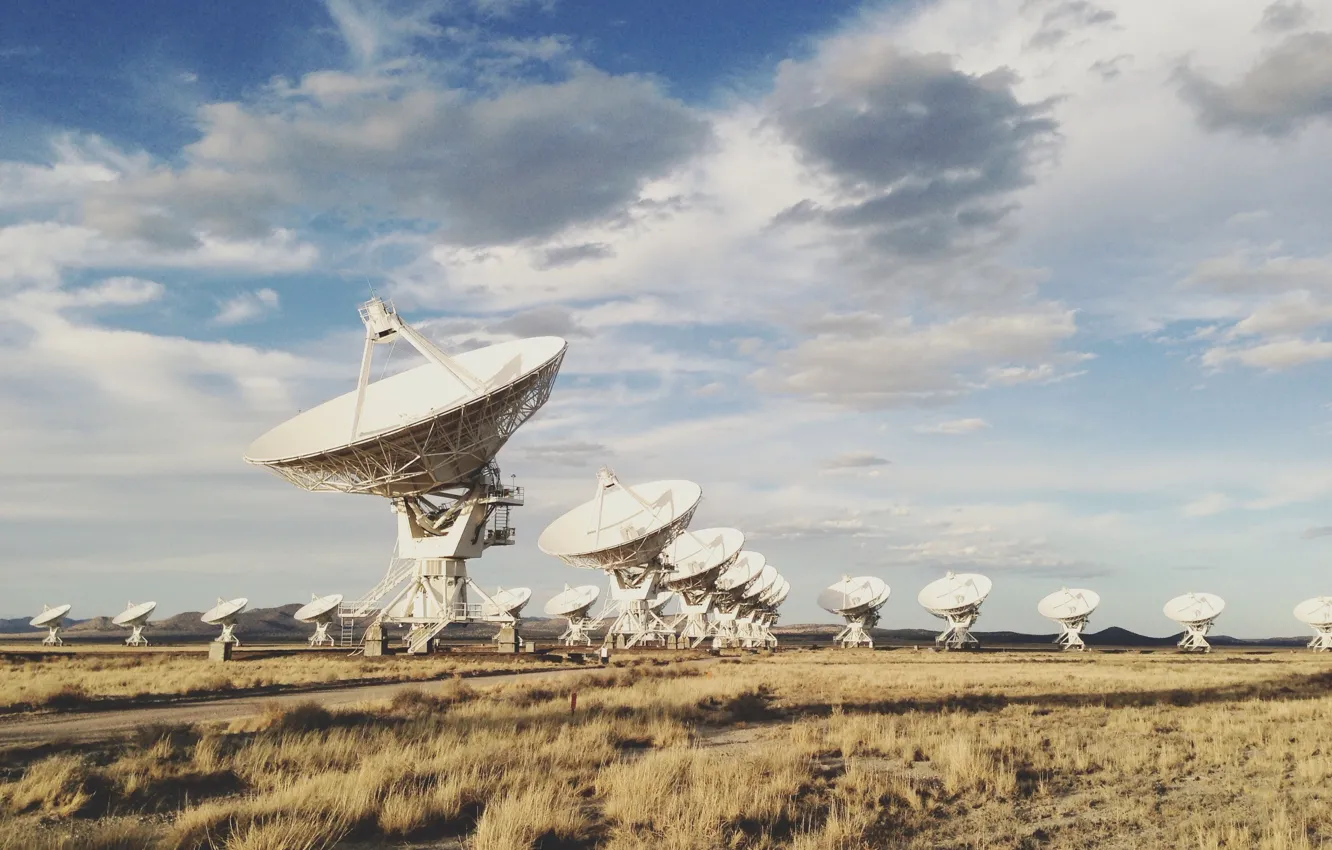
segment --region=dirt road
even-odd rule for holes
[[[312,701],[326,708],[332,708],[370,701],[388,700],[402,690],[422,689],[427,692],[441,686],[442,682],[402,682],[398,683],[360,685],[353,687],[272,695],[225,697],[210,701],[100,711],[78,712],[44,715],[18,715],[0,721],[0,750],[56,742],[85,743],[121,737],[139,728],[155,725],[181,725],[232,720],[261,713],[269,704],[288,705]],[[473,688],[483,689],[519,680],[532,681],[587,672],[580,667],[469,678],[466,682]]]

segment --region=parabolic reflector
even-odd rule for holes
[[[317,598],[303,606],[293,613],[293,618],[301,622],[315,622],[322,618],[331,618],[332,614],[343,601],[343,594],[332,594]]]
[[[584,585],[566,589],[549,600],[544,607],[544,611],[548,616],[557,617],[576,617],[585,615],[599,597],[600,589],[594,585]]]
[[[227,601],[221,601],[201,616],[201,621],[207,624],[214,625],[222,624],[238,615],[248,604],[248,598],[238,598]]]
[[[46,627],[58,622],[72,609],[72,604],[63,604],[44,611],[29,622],[32,627]]]
[[[1085,589],[1061,589],[1040,600],[1037,611],[1043,616],[1053,620],[1071,619],[1090,615],[1099,606],[1100,598],[1096,592]]]
[[[1294,612],[1296,619],[1303,623],[1314,626],[1324,626],[1332,624],[1332,597],[1326,596],[1321,596],[1306,600],[1295,607]]]
[[[741,598],[747,601],[756,600],[773,587],[780,577],[775,567],[766,562],[756,577],[744,588]]]
[[[944,577],[928,584],[918,595],[918,601],[924,608],[937,616],[946,616],[947,612],[958,611],[980,605],[988,595],[992,588],[991,580],[981,574],[965,573],[955,574],[950,572]]]
[[[846,577],[830,586],[820,593],[817,601],[819,606],[832,613],[844,616],[872,610],[885,604],[891,593],[889,586],[880,578],[871,576]]]
[[[736,528],[709,528],[695,531],[688,531],[675,538],[662,554],[662,559],[675,568],[664,576],[668,586],[675,587],[705,583],[710,574],[719,574],[734,561],[744,545],[744,534]]]
[[[559,517],[544,530],[537,543],[541,550],[574,567],[609,570],[632,568],[650,564],[688,524],[701,498],[701,488],[694,482],[683,480],[663,480],[627,487],[620,485],[611,473],[605,471],[596,497]]]
[[[766,558],[760,553],[749,550],[742,550],[730,567],[723,572],[718,578],[715,585],[718,591],[733,592],[743,588],[758,576],[766,564]]]
[[[491,596],[491,600],[483,604],[483,615],[487,617],[506,616],[517,616],[533,595],[531,589],[524,587],[502,590]]]
[[[155,609],[156,601],[150,601],[131,605],[127,609],[112,619],[113,625],[124,627],[143,624]]]
[[[467,480],[496,455],[513,432],[546,402],[566,349],[567,342],[554,336],[504,342],[461,354],[451,359],[480,382],[475,388],[434,362],[367,384],[355,435],[352,431],[357,409],[358,391],[348,392],[285,421],[254,441],[246,451],[246,461],[269,469],[299,487],[314,491],[338,491],[394,497],[426,494]]]
[[[1210,593],[1187,593],[1170,600],[1163,608],[1164,614],[1170,619],[1182,624],[1203,622],[1213,619],[1221,613],[1226,604],[1220,597]]]
[[[781,582],[779,590],[772,595],[766,603],[770,608],[775,608],[781,605],[789,595],[791,588],[790,582],[783,578]]]

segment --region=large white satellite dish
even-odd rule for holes
[[[873,641],[869,632],[878,622],[880,609],[890,597],[891,589],[882,579],[871,576],[845,577],[824,589],[819,595],[817,602],[824,609],[845,619],[847,625],[834,637],[834,642],[846,648],[862,646],[873,648]]]
[[[744,534],[738,529],[721,527],[687,531],[674,539],[661,555],[661,559],[673,568],[663,576],[666,587],[678,592],[681,599],[681,611],[675,624],[681,641],[691,648],[699,646],[711,633],[710,615],[713,609],[712,599],[716,580],[737,558],[744,544]]]
[[[312,595],[312,601],[303,606],[293,613],[293,618],[300,622],[313,623],[316,627],[315,632],[309,640],[309,646],[317,646],[326,642],[331,646],[335,645],[333,638],[327,633],[343,600],[342,593],[323,596]]]
[[[372,494],[391,499],[398,523],[398,546],[384,579],[363,598],[340,605],[340,616],[352,621],[371,619],[367,635],[382,637],[384,622],[409,625],[408,653],[428,652],[438,634],[450,623],[484,620],[489,596],[467,576],[466,560],[480,556],[487,547],[515,542],[508,511],[524,502],[522,488],[505,484],[493,459],[511,435],[546,402],[568,346],[562,338],[544,337],[505,342],[450,357],[400,318],[390,304],[374,297],[359,308],[366,332],[357,388],[292,418],[257,439],[246,452],[246,461],[266,467],[302,489]],[[371,383],[375,346],[406,340],[428,363]]]
[[[1304,601],[1295,607],[1294,615],[1297,620],[1310,626],[1315,630],[1315,635],[1308,645],[1311,650],[1318,652],[1332,650],[1332,596],[1319,596]]]
[[[729,598],[737,601],[731,611],[734,615],[734,638],[728,642],[727,636],[721,628],[721,645],[732,645],[747,648],[775,647],[777,641],[770,628],[776,617],[774,599],[781,593],[784,586],[789,589],[789,585],[772,564],[763,559],[761,568],[750,582],[735,590]],[[751,566],[757,564],[762,557],[756,553],[749,553]],[[714,639],[714,646],[718,645],[718,641]]]
[[[148,642],[142,634],[150,616],[157,606],[155,601],[139,603],[128,603],[125,611],[113,618],[112,623],[117,626],[131,628],[131,634],[125,641],[126,645],[133,646],[147,646]]]
[[[980,614],[980,607],[992,589],[992,581],[983,575],[971,573],[956,574],[950,571],[942,578],[928,584],[918,595],[918,602],[931,614],[947,621],[947,627],[936,639],[936,645],[947,649],[964,648],[979,643],[969,630]]]
[[[580,644],[590,646],[592,642],[591,631],[595,624],[594,620],[587,615],[599,596],[601,590],[593,584],[574,587],[566,585],[564,590],[549,600],[543,608],[547,616],[567,618],[567,628],[559,638],[567,647]]]
[[[1085,589],[1070,589],[1064,588],[1041,599],[1038,605],[1038,612],[1043,616],[1053,620],[1061,626],[1061,632],[1054,641],[1066,649],[1086,650],[1081,635],[1087,624],[1090,616],[1100,604],[1100,597],[1096,592]]]
[[[239,647],[240,643],[233,633],[238,617],[248,605],[248,598],[241,597],[225,601],[219,598],[216,605],[201,616],[201,621],[210,625],[218,625],[222,626],[222,632],[216,641],[223,643],[231,643]]]
[[[69,604],[63,604],[53,607],[43,606],[43,612],[29,622],[33,628],[48,628],[48,636],[42,640],[42,645],[57,646],[63,646],[63,640],[58,636],[66,616],[73,607]]]
[[[664,645],[675,639],[675,631],[650,606],[648,600],[654,598],[668,565],[663,562],[662,553],[688,525],[701,499],[701,488],[691,480],[664,480],[629,486],[621,485],[612,471],[603,467],[598,473],[594,498],[557,518],[541,533],[537,544],[542,551],[574,567],[603,570],[611,578],[610,601],[598,620],[616,614],[605,639],[627,648],[648,643]]]
[[[730,567],[719,576],[715,584],[716,591],[732,594],[742,594],[744,588],[760,574],[766,564],[766,558],[760,553],[749,550],[742,550]]]
[[[1215,620],[1225,607],[1225,602],[1218,595],[1207,593],[1187,593],[1169,600],[1164,606],[1163,611],[1168,618],[1184,626],[1186,631],[1177,645],[1184,651],[1210,652],[1211,646],[1205,639]]]

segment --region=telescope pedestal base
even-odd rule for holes
[[[47,637],[42,641],[42,645],[47,646],[63,646],[63,641],[59,636],[60,626],[50,626]]]
[[[974,646],[979,646],[979,641],[970,633],[970,628],[974,623],[978,615],[974,610],[962,613],[947,614],[948,627],[935,640],[936,646],[946,650],[965,649]]]
[[[132,632],[125,642],[126,645],[135,647],[148,646],[149,642],[143,636],[144,625],[137,625],[132,627]]]
[[[1205,637],[1212,625],[1211,621],[1200,623],[1185,623],[1186,632],[1178,644],[1181,650],[1185,652],[1196,652],[1209,653],[1211,648]]]
[[[1332,651],[1332,625],[1314,626],[1317,633],[1311,640],[1308,645],[1311,650],[1318,652]]]
[[[584,645],[589,647],[593,644],[592,631],[600,621],[589,617],[571,618],[567,621],[567,627],[560,637],[561,642],[566,646]]]
[[[313,647],[322,645],[326,643],[330,646],[335,646],[335,641],[329,634],[330,621],[316,623],[316,629],[309,641],[309,645]]]
[[[1083,617],[1075,620],[1058,621],[1061,627],[1061,634],[1056,637],[1055,643],[1059,645],[1066,651],[1070,650],[1085,651],[1086,646],[1081,637],[1081,633],[1087,622],[1087,618]]]

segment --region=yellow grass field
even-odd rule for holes
[[[331,714],[311,704],[218,728],[143,730],[137,740],[98,748],[7,753],[0,778],[0,846],[30,848],[290,848],[451,847],[501,850],[512,848],[997,848],[1308,848],[1332,846],[1332,658],[1283,651],[1183,657],[1167,653],[946,655],[933,653],[804,650],[732,659],[601,671],[477,692],[461,681],[423,686],[387,703]]]
[[[339,652],[315,653],[297,652],[277,657],[261,657],[224,664],[209,663],[200,653],[112,653],[71,653],[54,657],[12,653],[0,658],[0,713],[32,708],[78,708],[100,701],[235,693],[277,686],[309,686],[353,682],[427,681],[458,676],[559,667],[557,662],[538,660],[532,656],[471,653],[434,655],[417,658],[394,656],[370,659]]]

